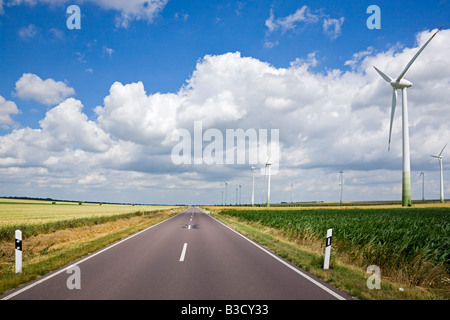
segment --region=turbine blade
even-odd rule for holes
[[[379,74],[385,81],[390,83],[393,79],[391,78],[381,71],[374,66],[375,69]]]
[[[446,144],[441,151],[439,155],[440,156],[441,156],[444,150],[447,145],[448,144]]]
[[[396,81],[399,82],[403,77],[406,73],[410,67],[421,53],[424,49],[434,37],[442,28],[442,25],[430,38],[420,49],[409,62],[401,74],[397,77]]]
[[[395,112],[397,96],[397,92],[395,88],[393,88],[392,103],[391,114],[390,127],[389,134],[389,138],[388,153],[390,150],[391,137],[393,122]]]
[[[270,151],[269,156],[266,161],[266,166],[270,163],[270,159],[272,155],[271,156],[271,152]]]
[[[439,156],[431,155],[430,156],[435,158],[439,158]]]

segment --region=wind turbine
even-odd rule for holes
[[[270,166],[273,164],[270,161],[271,155],[269,155],[269,156],[265,164],[265,165],[268,170],[268,177],[267,194],[267,207],[270,207],[270,176],[271,178],[270,171]]]
[[[402,152],[403,158],[402,192],[402,206],[411,206],[411,194],[410,171],[409,133],[408,122],[407,96],[406,89],[413,85],[411,82],[403,78],[407,71],[427,45],[442,28],[442,25],[420,49],[409,62],[397,78],[391,78],[374,66],[375,70],[379,73],[381,77],[391,85],[393,89],[392,102],[389,137],[389,143],[388,152],[390,148],[392,128],[397,99],[397,90],[402,89],[402,142],[403,148]]]
[[[343,170],[341,169],[340,173],[339,184],[341,188],[339,189],[341,189],[340,200],[340,204],[342,207],[343,203],[342,201],[343,191],[344,180],[343,177]]]
[[[443,174],[442,157],[443,159],[442,154],[447,144],[446,144],[439,154],[438,156],[431,155],[431,157],[437,158],[439,160],[440,168],[440,202],[443,203],[444,203],[444,195],[443,178]]]
[[[251,202],[253,208],[254,205],[254,182],[255,184],[254,170],[256,170],[256,167],[252,166],[251,168],[252,176],[252,195]]]
[[[241,198],[241,187],[243,186],[239,185],[239,205],[242,205]]]
[[[227,182],[223,182],[225,183],[225,205],[226,207],[227,197],[227,187],[228,183]]]
[[[424,195],[424,179],[425,173],[422,171],[419,176],[419,177],[422,176],[422,202],[425,202]]]
[[[291,182],[291,205],[293,202],[293,185]]]

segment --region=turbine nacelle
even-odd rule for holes
[[[393,88],[398,89],[402,89],[411,87],[413,84],[409,81],[405,79],[402,78],[400,81],[391,81],[390,84]]]
[[[439,154],[440,155],[430,155],[431,157],[436,158],[440,160],[442,160],[443,157],[442,154],[447,145],[447,143],[443,148]]]

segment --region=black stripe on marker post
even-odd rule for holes
[[[21,251],[22,251],[22,240],[18,239],[16,239],[15,242],[15,249]]]
[[[326,239],[326,245],[327,247],[331,246],[332,236],[328,237]]]

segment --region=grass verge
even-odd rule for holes
[[[281,257],[293,263],[308,272],[318,277],[331,284],[337,288],[359,299],[366,300],[448,300],[450,297],[448,288],[448,284],[438,288],[434,288],[415,286],[397,281],[391,277],[385,276],[381,273],[381,289],[369,289],[367,285],[368,278],[372,276],[359,266],[349,263],[347,259],[338,257],[332,252],[330,265],[330,269],[326,271],[322,269],[323,263],[323,254],[324,250],[323,239],[317,239],[312,237],[301,243],[290,238],[282,231],[277,229],[264,226],[258,222],[241,220],[227,215],[220,213],[213,214],[214,217],[225,223],[244,235],[274,252]]]

